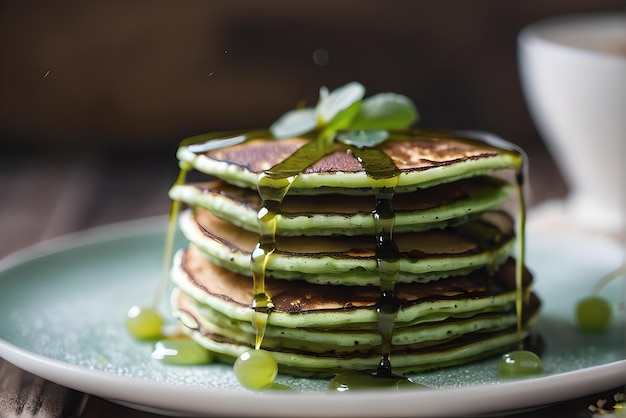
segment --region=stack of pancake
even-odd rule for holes
[[[539,300],[529,291],[532,279],[524,269],[522,293],[516,290],[516,228],[514,218],[502,208],[517,189],[501,172],[521,172],[522,155],[501,140],[485,142],[475,135],[412,130],[391,134],[388,140],[370,149],[391,161],[397,170],[383,181],[364,168],[368,166],[354,146],[337,143],[303,170],[283,176],[290,178],[285,197],[271,206],[276,215],[274,246],[264,269],[264,290],[273,303],[262,338],[262,348],[273,353],[281,372],[310,376],[327,376],[347,370],[373,370],[380,363],[382,338],[378,312],[381,288],[381,259],[377,204],[381,190],[391,202],[393,231],[386,231],[397,252],[392,264],[393,291],[399,304],[393,325],[390,354],[394,372],[413,372],[457,364],[504,352],[517,344],[521,336],[516,303],[523,292],[522,332],[530,327],[538,310]],[[176,255],[171,275],[175,286],[171,299],[174,313],[187,334],[226,361],[233,361],[238,355],[254,346],[258,331],[251,320],[254,295],[250,256],[259,242],[259,212],[268,206],[259,193],[259,179],[290,159],[296,150],[316,140],[307,137],[278,140],[264,134],[231,134],[178,148],[180,166],[206,174],[205,181],[174,185],[169,197],[184,204],[179,225],[190,244]]]

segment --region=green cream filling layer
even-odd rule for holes
[[[374,256],[341,257],[322,254],[306,254],[282,253],[278,251],[273,254],[268,263],[266,269],[268,276],[288,280],[304,280],[311,283],[321,284],[366,285],[377,285],[379,281],[377,262]],[[402,257],[399,264],[398,283],[427,282],[453,275],[466,274],[483,266],[496,267],[510,255],[516,241],[512,238],[500,243],[486,242],[479,243],[482,249],[473,253],[454,256],[447,254],[420,255],[415,258]],[[234,248],[223,240],[213,238],[204,234],[195,221],[191,211],[185,211],[180,218],[180,226],[185,237],[200,249],[210,261],[219,266],[244,275],[250,276],[250,250]]]
[[[435,166],[422,170],[410,170],[404,171],[399,175],[396,192],[406,192],[447,182],[454,181],[469,177],[486,174],[503,169],[518,168],[521,163],[521,158],[511,153],[503,153],[487,157],[462,160],[450,163],[444,166]],[[302,173],[297,176],[290,189],[292,193],[309,194],[336,193],[361,195],[371,189],[370,180],[364,171],[354,172],[337,172],[330,173]],[[245,167],[228,162],[212,159],[203,154],[196,154],[187,147],[183,146],[178,149],[177,156],[180,162],[186,163],[200,172],[214,176],[240,187],[257,188],[258,173],[252,172]]]
[[[440,321],[450,318],[468,318],[477,313],[500,311],[509,311],[516,299],[516,293],[513,289],[493,296],[489,295],[452,299],[441,299],[412,304],[404,307],[398,313],[396,320],[397,327],[412,326],[422,323]],[[308,311],[304,314],[297,314],[276,310],[269,317],[268,325],[281,328],[340,329],[344,327],[353,328],[371,328],[373,324],[377,324],[378,316],[375,306],[365,308]],[[252,319],[249,304],[240,304],[229,299],[208,293],[194,284],[184,270],[180,268],[181,252],[176,255],[171,275],[174,284],[198,303],[223,314],[235,321],[248,322]]]
[[[427,346],[437,342],[444,341],[472,332],[493,332],[515,325],[516,317],[510,305],[493,307],[489,310],[468,312],[459,319],[454,315],[449,315],[436,321],[427,317],[409,324],[398,324],[394,331],[392,343],[396,345]],[[269,325],[265,330],[263,347],[269,349],[287,348],[301,351],[320,352],[348,352],[356,350],[378,349],[382,341],[377,323],[369,323],[367,328],[352,328],[348,325],[340,329],[336,327],[300,328],[288,328]],[[217,334],[241,344],[252,345],[256,334],[250,320],[237,320],[204,304],[192,302],[191,308],[200,328],[206,333]]]
[[[409,231],[420,231],[439,228],[462,223],[484,211],[496,209],[501,206],[511,194],[512,187],[504,182],[498,182],[494,179],[491,183],[483,184],[477,187],[469,198],[459,199],[440,206],[411,211],[396,211],[394,231],[398,233]],[[330,212],[322,214],[277,215],[277,234],[286,236],[309,235],[363,235],[375,233],[375,225],[371,212],[341,214]],[[223,193],[206,193],[195,185],[176,185],[168,192],[171,199],[180,201],[190,206],[197,206],[207,209],[216,216],[249,231],[258,232],[257,210],[252,204],[244,204],[236,197]]]

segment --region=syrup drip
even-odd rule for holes
[[[251,254],[251,270],[253,279],[252,323],[255,330],[255,349],[260,349],[269,317],[274,306],[269,295],[265,294],[265,274],[268,262],[276,248],[276,231],[278,218],[281,212],[281,203],[297,176],[309,166],[333,150],[332,142],[323,138],[312,141],[301,147],[286,159],[260,175],[258,181],[258,191],[262,200],[261,207],[257,215],[259,230],[259,241]]]
[[[351,148],[350,151],[362,166],[375,193],[375,208],[372,213],[375,224],[376,256],[379,275],[379,282],[381,293],[377,304],[378,324],[381,337],[381,358],[377,370],[371,375],[387,379],[384,383],[373,380],[369,383],[388,385],[391,380],[406,379],[401,376],[397,376],[392,373],[391,356],[392,337],[395,326],[395,320],[401,307],[401,302],[394,291],[399,269],[401,255],[393,239],[393,229],[395,221],[395,214],[392,203],[394,192],[401,172],[386,153],[376,148],[369,148],[363,149]],[[364,379],[359,379],[362,384],[366,383]]]
[[[253,132],[241,132],[234,132],[225,136],[215,133],[198,135],[193,137],[187,138],[180,143],[180,147],[185,146],[189,147],[190,151],[196,154],[207,152],[239,144],[254,138],[263,136],[265,131]],[[181,202],[177,200],[173,200],[170,205],[168,220],[168,228],[166,233],[164,255],[161,276],[153,296],[152,306],[156,308],[160,301],[165,290],[169,277],[169,272],[173,255],[173,250],[177,219],[180,211]],[[180,169],[173,186],[184,185],[187,174],[192,168],[192,164],[185,162],[180,162]]]
[[[392,372],[391,355],[392,338],[395,325],[395,320],[401,306],[401,302],[394,291],[398,273],[401,255],[393,239],[393,228],[395,221],[395,214],[393,209],[392,200],[399,176],[401,172],[392,161],[382,150],[374,148],[359,149],[351,147],[350,151],[362,166],[375,193],[375,208],[372,213],[375,222],[376,234],[376,255],[381,293],[377,304],[378,324],[381,340],[381,357],[379,365],[375,371],[350,371],[341,373],[334,377],[329,384],[329,390],[342,392],[352,390],[373,389],[399,389],[403,387],[424,387],[401,375],[397,375]]]
[[[523,346],[523,303],[529,296],[529,292],[524,294],[522,278],[523,274],[525,255],[525,230],[526,206],[523,188],[524,186],[524,163],[516,172],[516,177],[519,207],[517,233],[518,245],[517,244],[516,267],[515,277],[516,297],[517,336],[519,349],[521,350]]]
[[[181,202],[178,200],[172,200],[170,207],[168,218],[168,226],[165,241],[162,269],[160,279],[156,287],[152,302],[152,306],[156,310],[163,296],[169,280],[169,274],[173,257],[174,245],[178,215],[181,207]],[[197,154],[231,146],[241,143],[263,134],[263,132],[241,133],[233,133],[225,137],[218,134],[210,134],[200,135],[183,140],[179,145],[189,147],[191,151]],[[197,350],[201,353],[207,354],[203,356],[196,355],[191,360],[187,349],[182,351],[176,350],[176,354],[170,354],[167,362],[197,364],[210,362],[208,352],[204,350]],[[177,177],[172,187],[184,184],[188,173],[192,168],[192,164],[185,162],[180,162],[180,169]],[[191,340],[183,339],[179,343],[186,347],[192,344]],[[161,344],[170,344],[172,340],[165,340],[158,342]]]
[[[276,249],[275,233],[277,224],[277,217],[280,212],[280,202],[288,190],[295,177],[286,179],[280,182],[280,187],[275,189],[269,187],[275,179],[262,174],[259,179],[259,189],[262,199],[262,204],[257,216],[259,228],[259,240],[251,255],[251,271],[253,279],[252,323],[255,330],[255,349],[260,349],[270,312],[274,307],[270,297],[265,292],[265,271],[271,255]],[[278,194],[273,197],[269,191],[277,190]]]
[[[497,137],[491,136],[481,137],[481,140],[463,139],[457,138],[453,136],[452,138],[470,144],[481,146],[487,145],[502,153],[508,154],[519,161],[519,165],[516,169],[515,176],[519,208],[518,212],[516,232],[517,238],[515,278],[516,304],[516,324],[518,348],[522,349],[523,345],[523,304],[529,296],[529,291],[524,294],[523,283],[523,273],[525,261],[525,238],[526,204],[524,190],[526,163],[527,157],[522,149]]]
[[[169,272],[171,265],[173,254],[174,241],[176,230],[176,224],[181,204],[179,200],[173,200],[171,203],[168,218],[168,227],[166,235],[163,262],[161,276],[153,296],[152,306],[156,308],[160,301],[169,279]],[[190,169],[189,164],[181,164],[180,170],[176,180],[175,181],[174,186],[181,185],[185,183],[187,173]]]
[[[516,306],[516,320],[517,342],[519,350],[522,350],[524,346],[523,325],[523,308],[524,302],[529,298],[529,291],[524,292],[523,283],[523,273],[525,261],[525,234],[526,212],[526,204],[524,191],[526,163],[526,155],[521,149],[512,144],[495,137],[481,138],[481,141],[469,140],[463,141],[474,144],[486,144],[503,153],[507,153],[520,161],[515,173],[515,178],[517,190],[519,208],[518,212],[516,233],[517,238],[515,278]]]

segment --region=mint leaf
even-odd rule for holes
[[[301,135],[319,129],[319,136],[331,141],[337,136],[337,132],[351,130],[355,133],[341,132],[342,142],[361,147],[377,145],[387,139],[388,133],[384,130],[399,130],[409,128],[419,117],[417,110],[410,99],[401,95],[390,93],[381,93],[364,100],[365,87],[357,82],[351,82],[330,92],[326,87],[320,88],[319,100],[315,108],[296,109],[286,113],[269,128],[277,139]]]
[[[355,116],[358,112],[361,105],[361,101],[360,100],[353,103],[348,107],[337,113],[332,119],[327,122],[326,127],[327,129],[336,131],[338,130],[347,129],[350,127]]]
[[[311,108],[304,108],[290,111],[286,113],[270,126],[270,130],[275,138],[281,139],[300,135],[314,130],[317,126],[318,121],[315,109]]]
[[[329,93],[327,88],[323,87],[320,90],[320,99],[315,109],[320,119],[322,125],[330,124],[331,121],[341,112],[349,108],[355,103],[362,100],[365,94],[365,87],[361,84],[357,82],[351,82]]]
[[[410,99],[405,96],[392,93],[381,93],[363,100],[361,105],[359,111],[354,118],[350,127],[358,130],[377,129],[400,130],[409,128],[411,124],[417,120],[419,116],[416,108]]]
[[[383,142],[388,138],[388,131],[384,130],[353,130],[340,132],[337,136],[337,140],[348,145],[352,145],[361,148],[374,146]]]

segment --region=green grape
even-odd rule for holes
[[[183,338],[173,338],[159,341],[155,344],[154,350],[152,354],[152,358],[160,361],[165,364],[178,365],[192,365],[209,363],[213,361],[213,356],[208,350],[191,339]]]
[[[163,320],[160,315],[155,309],[136,306],[132,306],[128,311],[126,321],[127,329],[133,337],[144,340],[149,339],[156,339],[162,337],[161,328],[163,324]]]
[[[272,387],[275,378],[278,372],[278,367],[276,362],[272,355],[267,351],[263,350],[248,350],[240,355],[234,364],[234,373],[240,384],[244,387],[251,390],[266,389]]]
[[[534,376],[543,374],[543,369],[542,362],[536,354],[532,352],[524,350],[519,350],[508,353],[502,356],[499,362],[498,369],[498,373],[501,378],[517,378]]]
[[[579,327],[583,330],[589,332],[600,332],[606,329],[610,322],[612,314],[611,306],[607,300],[599,296],[590,296],[580,301],[576,308],[576,315]]]

